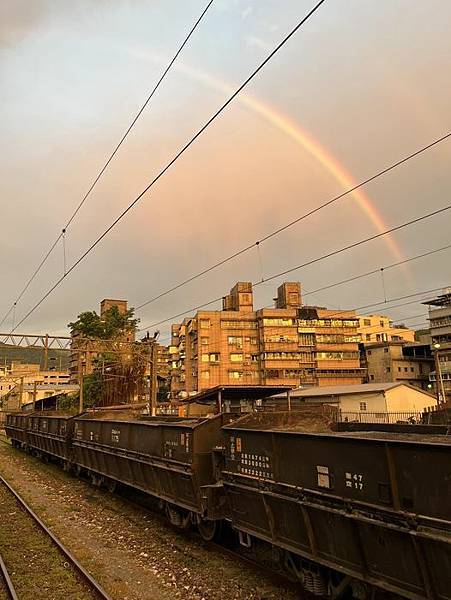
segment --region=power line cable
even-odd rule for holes
[[[256,282],[254,285],[259,285],[264,282],[267,282],[285,275],[302,268],[306,267],[349,250],[404,228],[418,223],[424,220],[445,212],[451,209],[451,204],[406,222],[402,224],[373,235],[334,251],[328,253],[286,270],[275,274],[266,278],[260,282]]]
[[[135,310],[139,310],[161,298],[225,264],[230,261],[240,256],[255,247],[258,249],[260,244],[278,235],[289,228],[303,220],[336,202],[355,191],[373,181],[393,170],[417,156],[428,150],[451,137],[451,132],[449,132],[439,138],[381,170],[352,187],[302,215],[270,233],[253,243],[241,249],[181,282],[164,291],[147,301],[137,306]]]
[[[71,224],[113,159],[127,137],[163,81],[180,54],[204,17],[214,0],[209,1],[170,61],[145,101],[132,120],[130,124],[105,163],[93,181],[85,194],[68,220],[55,241],[52,245],[19,294],[15,301],[16,306],[23,296],[50,256],[59,241],[63,239],[67,229]],[[11,307],[10,311],[5,315],[0,323],[0,328],[13,308]]]
[[[352,282],[371,275],[378,273],[382,270],[386,271],[388,270],[419,259],[451,248],[451,244],[445,246],[402,260],[383,267],[378,268],[334,283],[311,291],[307,291],[303,293],[303,297],[310,295],[348,283]]]
[[[126,215],[188,149],[216,119],[273,57],[291,38],[302,26],[319,8],[326,0],[320,0],[307,14],[283,39],[270,53],[251,74],[193,136],[176,154],[149,184],[91,245],[67,271],[65,275],[58,279],[55,283],[21,320],[17,324],[15,329],[23,323],[46,299],[62,282],[108,234]]]
[[[144,327],[139,330],[140,332],[165,323],[182,316],[210,305],[223,299],[223,297],[219,297],[197,306],[193,307],[159,322]],[[377,302],[350,309],[343,309],[338,312],[329,314],[324,318],[330,318],[334,316],[339,316],[344,312],[354,311],[356,312],[368,308],[385,304],[385,300],[384,302]],[[442,285],[441,287],[425,290],[411,294],[386,300],[388,302],[393,302],[404,299],[444,290]],[[389,310],[403,306],[420,302],[420,298],[406,303],[385,307]],[[366,316],[364,312],[357,316]],[[369,313],[367,313],[368,317]]]
[[[310,260],[291,268],[272,275],[266,278],[253,283],[254,288],[269,281],[273,280],[297,270],[301,269],[332,257],[370,242],[374,240],[389,234],[420,222],[424,220],[445,212],[451,209],[451,204],[418,217],[391,228],[358,241]],[[155,323],[143,328],[144,329],[151,328],[187,313],[200,307],[195,307],[194,308],[159,322]],[[209,305],[221,299],[221,298],[205,303],[202,307]],[[389,300],[384,300],[381,304],[385,303]]]

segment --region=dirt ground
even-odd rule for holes
[[[0,472],[17,490],[51,529],[115,600],[171,600],[178,598],[185,600],[279,600],[293,600],[297,597],[291,588],[280,587],[262,572],[245,563],[208,549],[202,540],[188,538],[175,531],[158,516],[136,507],[121,498],[96,489],[59,469],[56,465],[46,464],[0,442]]]

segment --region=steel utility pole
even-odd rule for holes
[[[79,413],[82,413],[84,408],[83,387],[83,367],[82,354],[80,351],[78,358],[78,370],[79,392]]]
[[[439,357],[440,344],[436,343],[434,346],[435,375],[437,405],[439,406],[441,402],[446,402],[446,397],[444,392],[444,388]]]
[[[33,400],[32,411],[34,412],[36,408],[37,390],[37,383],[36,378],[33,383]]]
[[[151,352],[151,396],[150,401],[151,415],[155,416],[156,412],[157,390],[157,351],[156,340],[154,339],[152,343]]]

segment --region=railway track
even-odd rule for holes
[[[4,598],[10,600],[19,600],[17,595],[9,573],[2,557],[0,555],[0,568],[3,586],[0,589],[0,598]]]
[[[6,598],[25,600],[36,600],[40,598],[77,598],[77,600],[111,600],[111,598],[54,534],[49,529],[32,509],[4,478],[0,476],[0,550],[1,556],[0,565]]]
[[[253,557],[247,556],[238,550],[233,549],[226,545],[211,541],[202,540],[202,543],[209,547],[211,551],[215,552],[235,561],[239,561],[258,572],[264,573],[266,578],[278,585],[296,592],[299,598],[307,599],[313,596],[301,588],[300,584],[289,577],[288,574],[284,574],[271,567],[267,564],[263,564]],[[155,506],[149,507],[149,498],[145,495],[136,494],[136,490],[133,491],[134,500],[131,497],[128,486],[122,486],[114,493],[125,501],[139,510],[146,512],[159,520],[166,525],[177,530],[180,535],[202,539],[192,531],[182,530],[170,524],[168,521]],[[5,435],[0,432],[0,442],[11,447],[10,443]]]

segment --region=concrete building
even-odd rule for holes
[[[434,299],[424,302],[429,308],[429,314],[431,341],[432,350],[436,355],[440,372],[438,378],[435,367],[431,375],[431,380],[436,387],[438,379],[439,390],[441,391],[443,386],[444,397],[443,400],[451,401],[451,288],[447,288],[443,292]]]
[[[404,382],[428,391],[429,377],[434,362],[429,345],[414,342],[410,343],[399,341],[386,341],[388,342],[372,343],[362,348],[362,365],[367,369],[367,379],[368,383],[397,382]]]
[[[12,362],[10,366],[3,370],[3,374],[0,377],[0,399],[18,386],[33,386],[35,382],[40,386],[49,386],[65,384],[69,384],[69,373],[66,371],[58,371],[54,370],[40,371],[40,364],[22,363]]]
[[[43,383],[29,382],[21,384],[16,384],[2,399],[2,412],[10,412],[21,410],[22,406],[26,404],[59,394],[64,393],[77,392],[80,386],[63,382],[52,382],[48,381]]]
[[[400,341],[411,342],[415,342],[415,332],[404,326],[399,326],[395,327],[392,320],[388,316],[377,315],[368,315],[358,316],[359,324],[358,333],[360,334],[362,343],[366,344],[382,342]]]
[[[424,391],[407,383],[393,382],[389,383],[369,383],[360,385],[344,386],[317,387],[305,390],[295,390],[290,393],[293,402],[299,401],[331,404],[341,411],[341,420],[389,423],[407,419],[411,417],[418,419],[420,414],[428,407],[434,404],[434,398],[431,394]]]
[[[187,396],[216,386],[227,385],[324,385],[336,383],[362,383],[364,372],[360,366],[358,346],[358,321],[353,311],[332,311],[318,307],[302,307],[301,302],[301,289],[299,283],[287,282],[279,287],[274,307],[254,310],[252,283],[238,282],[223,300],[223,309],[219,311],[202,311],[178,324],[172,325],[171,364],[171,391],[173,396]]]

